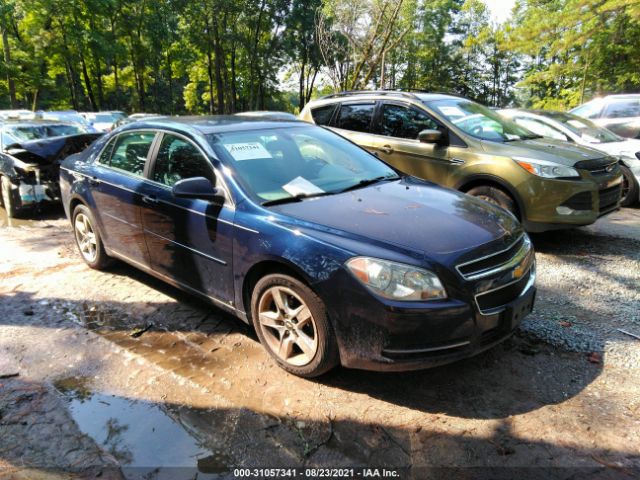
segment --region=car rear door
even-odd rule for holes
[[[94,213],[98,216],[106,246],[117,254],[145,267],[149,265],[149,258],[142,227],[140,207],[142,195],[141,191],[148,159],[157,133],[151,131],[128,131],[116,136],[107,145],[94,165],[93,176],[88,180],[92,184],[91,191],[96,206]]]
[[[335,113],[335,117],[332,123],[332,128],[339,134],[347,138],[362,147],[376,154],[374,147],[374,141],[371,134],[371,129],[373,124],[376,107],[376,101],[365,101],[361,100],[344,102],[339,106],[339,110]]]
[[[195,177],[205,177],[216,185],[216,176],[212,165],[204,151],[190,139],[177,133],[164,132],[160,134],[143,190],[141,211],[144,233],[150,256],[151,268],[158,273],[182,285],[204,294],[214,300],[227,304],[234,299],[232,258],[234,207],[228,195],[224,203],[216,204],[206,200],[178,198],[173,195],[172,187],[178,180]]]
[[[621,136],[629,138],[640,138],[640,98],[631,98],[629,99],[613,99],[607,102],[600,119],[596,122],[606,128]]]
[[[377,155],[383,160],[404,172],[414,176],[446,185],[451,172],[452,166],[447,145],[421,142],[417,139],[419,132],[427,129],[436,130],[441,129],[441,125],[433,118],[425,112],[413,106],[401,102],[385,101],[381,105],[372,145]]]

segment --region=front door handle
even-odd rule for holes
[[[96,177],[91,177],[89,180],[89,184],[93,186],[96,186],[100,184],[101,183],[99,179]]]
[[[379,150],[385,154],[390,155],[388,154],[392,154],[394,150],[393,149],[391,146],[387,145],[386,145],[382,147],[379,147]]]
[[[152,196],[146,195],[142,197],[142,202],[148,204],[154,205],[158,203],[158,199],[154,196]]]

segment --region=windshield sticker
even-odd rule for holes
[[[453,117],[464,117],[467,115],[460,108],[453,106],[441,106],[437,108],[446,116],[450,118]]]
[[[241,161],[259,159],[264,159],[273,158],[267,149],[259,142],[248,142],[244,143],[223,144],[226,149],[236,161]]]
[[[325,192],[314,184],[300,176],[299,176],[294,179],[282,187],[286,192],[293,196],[300,195],[300,194],[305,195],[321,193]]]

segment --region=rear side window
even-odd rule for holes
[[[617,118],[640,117],[640,100],[616,100],[608,104],[605,109],[604,116],[606,118]]]
[[[337,105],[333,104],[312,109],[311,114],[314,121],[317,125],[328,125],[330,121]]]
[[[381,132],[384,135],[398,138],[411,139],[417,139],[420,131],[429,129],[434,130],[438,128],[436,122],[426,114],[415,109],[399,105],[389,104],[383,105]]]
[[[155,137],[155,133],[149,132],[133,132],[120,134],[115,142],[109,164],[113,168],[121,170],[137,175],[142,176],[148,153]]]
[[[208,161],[193,144],[186,140],[169,134],[165,134],[156,159],[152,180],[172,187],[178,180],[195,177],[204,177],[214,183],[214,179],[212,169]]]
[[[369,132],[371,122],[374,112],[375,104],[371,103],[369,104],[344,104],[341,106],[336,125],[339,128],[353,131],[364,132]]]

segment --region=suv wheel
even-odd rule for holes
[[[268,352],[284,370],[296,375],[309,378],[318,376],[337,366],[339,357],[336,339],[323,302],[307,285],[292,277],[281,274],[270,274],[259,280],[252,293],[251,304],[251,318],[260,341]]]
[[[624,165],[620,165],[621,170],[623,175],[623,180],[621,202],[621,206],[626,207],[634,205],[638,202],[639,192],[639,187],[638,183],[630,169]]]
[[[466,192],[469,195],[476,197],[494,205],[498,206],[508,211],[518,218],[519,218],[517,207],[515,202],[509,194],[498,188],[489,186],[478,186],[480,187],[475,187]]]

